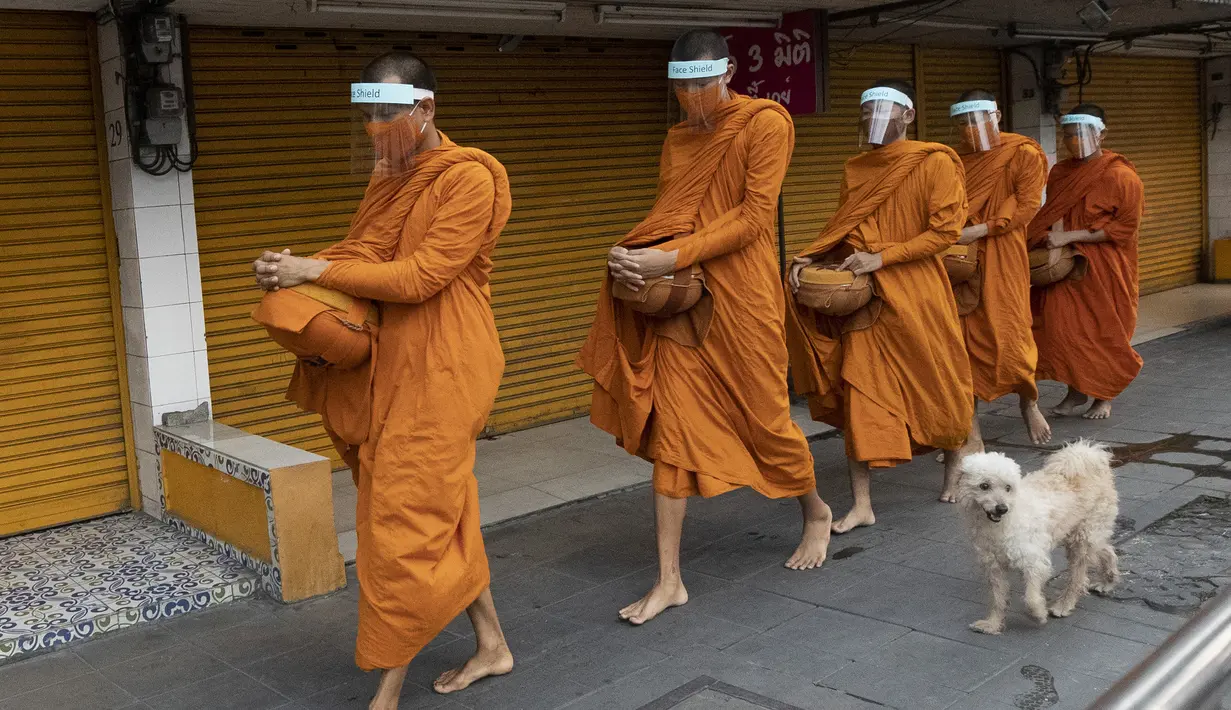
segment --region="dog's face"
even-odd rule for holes
[[[959,480],[958,502],[969,509],[982,511],[990,522],[997,523],[1014,508],[1018,488],[1021,481],[1020,466],[999,451],[969,455],[963,459],[961,466],[962,474]]]

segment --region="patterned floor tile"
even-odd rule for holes
[[[0,662],[35,651],[251,596],[256,590],[257,576],[236,562],[145,514],[125,514],[0,541],[0,628]]]
[[[96,615],[107,613],[108,609],[85,588],[67,575],[42,567],[8,569],[4,594],[0,596],[0,640],[36,633],[41,633],[63,626],[78,623]]]

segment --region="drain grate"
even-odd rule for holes
[[[1046,669],[1036,665],[1027,665],[1020,668],[1021,675],[1034,684],[1034,688],[1028,692],[1017,695],[1014,699],[1014,705],[1021,710],[1041,710],[1058,704],[1060,699],[1051,673]]]

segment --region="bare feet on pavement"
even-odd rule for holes
[[[1111,401],[1107,400],[1095,399],[1086,413],[1082,415],[1084,419],[1093,420],[1099,420],[1108,418],[1111,413],[1112,405]]]
[[[437,693],[446,694],[459,691],[486,677],[504,675],[513,671],[514,659],[507,645],[502,643],[500,645],[489,649],[480,648],[461,668],[448,670],[435,680],[433,686]]]
[[[1089,401],[1087,396],[1071,388],[1070,389],[1064,400],[1055,407],[1050,410],[1053,415],[1065,417],[1078,415],[1078,409]]]
[[[1035,445],[1041,445],[1049,443],[1052,437],[1050,426],[1038,406],[1037,400],[1027,402],[1023,400],[1021,407],[1022,416],[1027,428],[1028,436]]]
[[[667,581],[659,580],[646,596],[636,602],[625,607],[619,612],[620,618],[634,625],[641,625],[651,620],[667,609],[683,605],[688,602],[688,594],[681,578]]]
[[[824,513],[812,519],[805,519],[800,544],[794,553],[785,563],[785,567],[794,570],[808,570],[820,567],[827,557],[827,550],[831,535],[832,513],[826,504],[821,503],[824,507]]]
[[[842,520],[835,522],[832,526],[832,532],[838,534],[843,534],[858,527],[874,525],[875,521],[875,517],[870,507],[854,507]]]

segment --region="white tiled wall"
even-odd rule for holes
[[[1212,118],[1212,107],[1215,102],[1223,104],[1216,131],[1213,126],[1207,128],[1208,148],[1207,166],[1209,235],[1211,240],[1231,237],[1231,56],[1207,60],[1205,73],[1207,104],[1204,108],[1206,121]]]
[[[1053,116],[1044,112],[1043,93],[1036,80],[1032,66],[1023,56],[1009,55],[1011,78],[1014,95],[1007,100],[1011,112],[1013,131],[1037,140],[1048,157],[1049,165],[1054,165],[1056,161],[1055,120]],[[1041,53],[1026,48],[1026,52],[1036,52],[1035,61],[1041,64],[1042,60]]]
[[[173,172],[163,176],[151,176],[132,164],[127,135],[119,145],[109,148],[113,216],[117,234],[130,392],[141,489],[146,511],[161,516],[157,495],[153,427],[166,412],[190,410],[211,398],[191,173]],[[116,76],[125,70],[114,23],[104,23],[98,28],[105,120],[123,122],[123,90]]]

